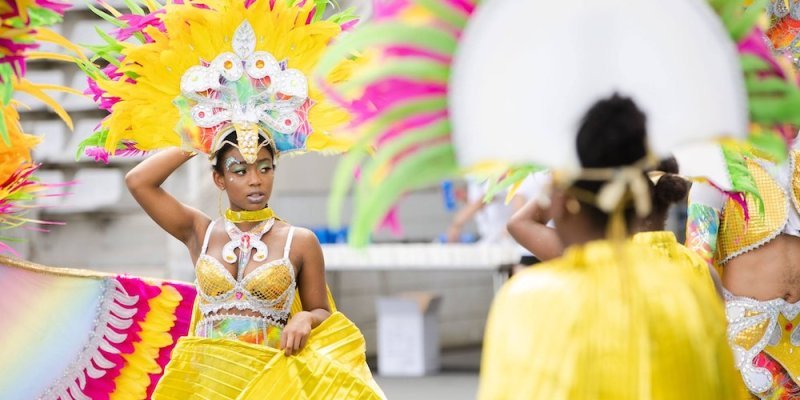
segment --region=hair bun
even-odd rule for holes
[[[658,181],[653,190],[653,204],[660,205],[666,208],[671,204],[681,201],[687,197],[690,187],[689,182],[677,175],[669,173],[665,173]]]

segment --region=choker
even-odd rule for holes
[[[258,222],[270,219],[275,217],[275,215],[271,208],[267,207],[260,210],[254,211],[234,211],[229,208],[225,213],[225,219],[234,223],[251,222]]]

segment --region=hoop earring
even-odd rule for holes
[[[222,209],[222,195],[224,191],[224,189],[220,189],[218,197],[218,213],[220,217],[223,217],[224,216],[224,212]]]

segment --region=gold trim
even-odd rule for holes
[[[31,262],[26,260],[0,255],[0,264],[33,272],[56,276],[83,278],[87,278],[101,280],[110,277],[115,277],[124,274],[118,273],[103,272],[84,269],[71,268],[51,267]],[[136,276],[136,277],[148,283],[160,285],[164,283],[179,283],[194,286],[192,283],[178,280],[142,277]]]

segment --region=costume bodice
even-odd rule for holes
[[[206,254],[209,238],[214,224],[213,220],[206,232],[201,253],[196,266],[199,307],[204,319],[208,318],[221,311],[235,310],[256,312],[271,324],[281,327],[285,326],[289,316],[296,285],[295,270],[289,258],[291,243],[295,227],[290,228],[285,244],[283,257],[263,264],[243,276],[241,271],[239,279],[234,278],[219,260]]]
[[[763,202],[764,210],[759,210],[760,204],[754,196],[748,194],[747,203],[749,221],[745,221],[744,209],[731,198],[726,201],[721,211],[719,235],[717,241],[717,252],[715,258],[721,265],[740,255],[746,253],[767,243],[782,233],[800,237],[800,217],[798,213],[800,201],[800,177],[797,170],[797,161],[799,153],[795,151],[791,154],[789,164],[781,167],[760,160],[746,159],[747,167],[753,178]]]

